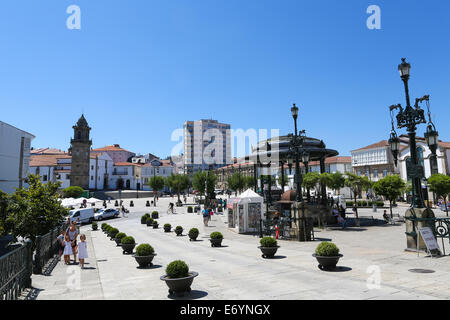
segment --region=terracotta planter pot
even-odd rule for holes
[[[214,239],[211,238],[209,239],[211,243],[211,247],[220,247],[223,239],[224,238]]]
[[[169,290],[169,294],[174,294],[178,296],[184,296],[185,293],[191,291],[191,286],[193,282],[194,278],[198,276],[198,272],[190,271],[188,277],[171,279],[166,276],[168,275],[161,276],[160,279],[166,282],[167,287],[168,286]]]
[[[331,270],[335,269],[338,262],[341,257],[343,257],[342,253],[337,256],[318,256],[315,254],[311,255],[316,258],[319,264],[319,268],[322,269],[327,270]]]
[[[157,255],[155,252],[154,254],[147,256],[138,256],[135,254],[133,254],[133,256],[136,260],[140,267],[143,268],[147,267],[148,265],[152,266],[153,265],[152,262],[153,258]]]
[[[266,247],[258,246],[262,253],[262,257],[265,258],[273,258],[275,254],[280,246],[270,247]]]

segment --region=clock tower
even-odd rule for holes
[[[73,125],[74,133],[74,137],[71,141],[71,146],[68,153],[72,156],[71,172],[70,177],[70,186],[79,186],[86,190],[89,190],[89,186],[90,170],[89,171],[90,163],[90,151],[92,142],[89,138],[91,128],[89,126],[83,114],[78,121],[74,127]]]

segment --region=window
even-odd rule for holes
[[[91,181],[93,181],[93,176],[91,176]]]
[[[373,173],[374,177],[374,178],[378,178],[378,169],[374,169]]]
[[[94,166],[92,164],[91,167],[92,171],[94,168]]]
[[[43,175],[43,181],[47,181],[47,175]]]

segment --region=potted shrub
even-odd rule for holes
[[[171,230],[171,225],[167,223],[165,224],[164,225],[164,232],[170,232]]]
[[[103,229],[103,232],[106,234],[108,234],[108,232],[111,227],[110,225],[106,224]]]
[[[152,216],[153,219],[158,219],[159,218],[159,214],[158,211],[153,211],[151,216]]]
[[[148,199],[146,202],[146,207],[150,207],[150,203]]]
[[[114,239],[117,233],[118,235],[119,231],[117,228],[110,228],[108,234],[110,236],[111,240],[115,240]]]
[[[148,217],[146,221],[147,226],[149,227],[153,225],[153,221],[155,221],[150,217]]]
[[[157,220],[153,220],[153,229],[158,229],[158,225],[159,225]]]
[[[189,213],[193,213],[193,207],[192,206],[188,206],[187,208],[187,212]]]
[[[169,289],[169,294],[175,294],[178,296],[184,296],[185,292],[190,292],[192,283],[195,277],[198,276],[198,273],[193,271],[189,271],[189,267],[185,262],[180,260],[177,260],[170,263],[166,268],[166,274],[159,278],[165,282]]]
[[[263,237],[260,241],[260,245],[262,246],[257,247],[261,250],[263,259],[264,258],[273,258],[279,247],[277,244],[277,240],[271,237]]]
[[[96,231],[97,229],[98,231],[98,226],[97,222],[93,221],[95,222],[92,222],[92,230]]]
[[[139,265],[139,267],[144,268],[148,266],[148,265],[153,266],[152,261],[156,254],[154,251],[153,247],[149,244],[140,244],[140,245],[136,247],[136,252],[133,256],[136,260]]]
[[[123,254],[127,253],[132,254],[133,252],[134,247],[136,246],[135,239],[131,236],[124,236],[121,241],[121,245],[123,250]]]
[[[183,230],[182,226],[178,226],[175,228],[175,232],[177,236],[181,236],[183,231]]]
[[[118,207],[119,205],[118,200],[115,200],[115,207]]]
[[[103,232],[108,224],[104,222],[104,223],[101,224],[101,229]]]
[[[134,203],[132,199],[130,202],[130,207],[134,207]]]
[[[339,253],[339,249],[334,243],[324,241],[319,244],[316,249],[313,255],[319,263],[319,268],[321,269],[330,270],[335,269],[337,264],[339,260],[343,255]]]
[[[122,238],[126,237],[126,234],[122,232],[120,232],[116,234],[115,239],[114,239],[118,247],[119,245],[120,247],[121,243]]]
[[[210,234],[210,238],[211,246],[214,247],[220,247],[223,239],[223,237],[222,233],[218,232],[213,232]]]
[[[189,239],[191,241],[195,241],[197,238],[199,234],[199,230],[196,228],[191,228],[188,233]]]
[[[147,219],[150,217],[150,214],[147,213],[141,216],[141,224],[146,224]]]

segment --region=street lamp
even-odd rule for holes
[[[410,161],[406,161],[407,167],[407,175],[412,181],[412,207],[417,208],[425,208],[424,201],[421,189],[421,180],[424,176],[424,169],[419,163],[416,144],[416,126],[422,123],[426,123],[424,110],[419,107],[419,103],[427,101],[429,115],[430,115],[429,106],[429,95],[416,99],[414,107],[411,106],[410,101],[408,83],[411,66],[407,63],[405,58],[402,58],[402,62],[398,67],[399,72],[404,85],[406,100],[406,107],[404,108],[399,104],[390,106],[392,127],[391,134],[389,141],[390,148],[393,155],[396,166],[399,152],[399,146],[400,142],[395,131],[394,125],[393,114],[393,110],[399,110],[396,117],[398,129],[406,128],[409,136],[410,152]],[[430,123],[428,126],[425,136],[430,149],[437,145],[437,139],[438,135],[430,119]]]
[[[299,166],[300,159],[301,149],[302,151],[304,137],[301,135],[305,133],[305,130],[298,132],[297,128],[298,108],[294,103],[291,109],[292,116],[294,120],[295,132],[291,139],[289,147],[289,153],[295,157],[295,174],[294,178],[296,185],[296,202],[304,202],[302,195],[302,190],[301,186],[302,182],[302,176],[300,170],[300,164]]]

